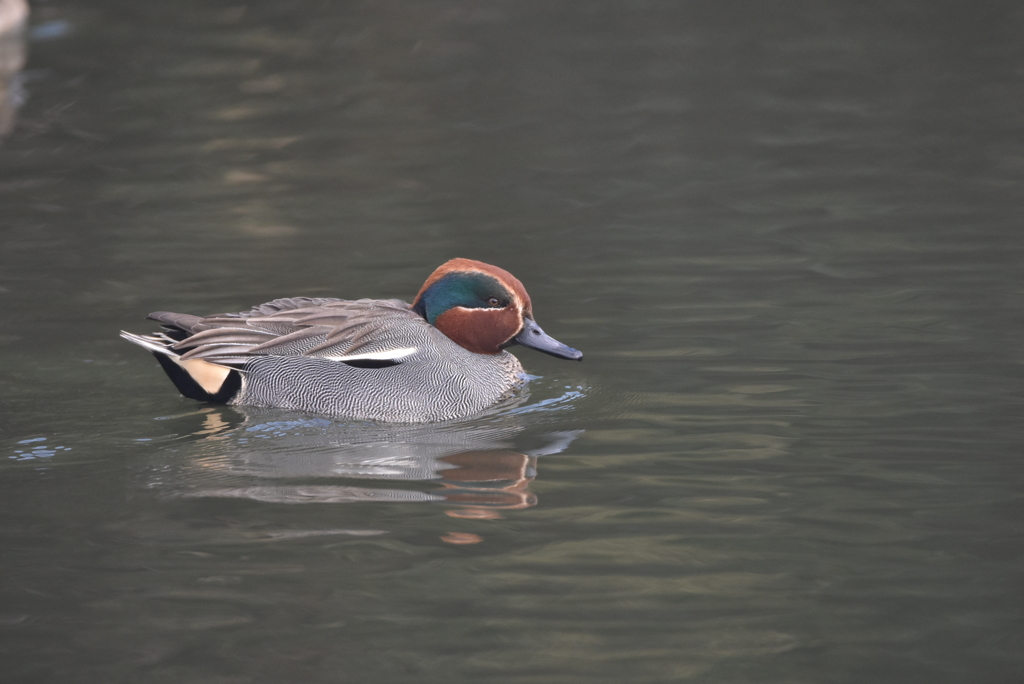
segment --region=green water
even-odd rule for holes
[[[15,129],[0,142],[0,646],[5,682],[928,682],[1017,682],[1024,679],[1024,467],[1024,239],[1020,222],[1024,196],[1024,16],[1014,3],[692,2],[152,2],[56,0],[35,5]],[[280,296],[412,297],[435,266],[456,255],[498,263],[525,282],[544,330],[586,354],[582,364],[517,350],[533,381],[517,402],[471,420],[434,426],[386,427],[291,413],[206,406],[179,397],[150,356],[117,338],[119,329],[149,332],[148,311],[231,312]]]

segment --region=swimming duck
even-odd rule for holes
[[[121,331],[121,337],[152,352],[183,396],[202,401],[279,408],[384,422],[429,422],[468,416],[509,397],[525,381],[522,365],[506,348],[517,343],[565,359],[581,360],[582,353],[548,336],[534,321],[531,300],[521,282],[506,270],[479,261],[457,258],[440,265],[426,280],[411,305],[399,300],[350,300],[298,297],[273,300],[244,312],[200,316],[154,311],[147,318],[161,323],[165,330],[148,336]]]

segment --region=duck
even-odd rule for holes
[[[158,311],[146,317],[162,325],[162,331],[144,336],[122,330],[121,337],[151,352],[182,395],[200,401],[242,406],[266,407],[386,423],[424,423],[470,417],[511,397],[528,380],[520,361],[506,349],[517,344],[563,359],[582,360],[583,353],[548,336],[535,321],[530,296],[518,278],[500,267],[472,259],[454,258],[433,270],[411,304],[397,299],[344,299],[299,297],[276,299],[242,312],[204,316]]]

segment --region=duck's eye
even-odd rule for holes
[[[494,297],[490,297],[487,301],[488,305],[492,307],[497,307],[500,303],[498,299]]]

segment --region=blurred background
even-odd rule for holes
[[[778,2],[620,0],[612,2],[221,0],[0,0],[0,650],[5,682],[976,682],[1020,682],[1024,676],[1024,230],[1024,9],[1016,2],[785,0]],[[149,355],[117,338],[118,331],[150,332],[149,311],[232,312],[281,296],[412,298],[433,268],[456,255],[496,263],[524,281],[543,329],[586,355],[578,365],[520,348],[515,352],[535,379],[515,401],[464,421],[419,427],[358,424],[335,418],[204,405],[180,397]]]

